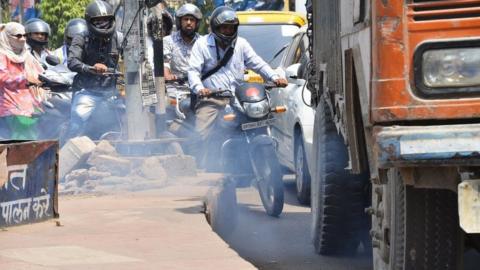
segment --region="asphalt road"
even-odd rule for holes
[[[364,255],[360,255],[354,258],[340,257],[323,257],[316,254],[310,241],[310,208],[299,204],[296,199],[294,182],[288,178],[285,182],[286,191],[285,196],[285,204],[282,215],[278,218],[273,218],[266,215],[262,205],[257,191],[252,188],[237,189],[237,197],[239,209],[237,226],[232,234],[226,240],[228,244],[242,256],[260,269],[277,270],[284,270],[288,269],[303,270],[313,269],[318,270],[372,270],[370,257]]]
[[[273,218],[266,215],[263,208],[257,191],[252,188],[237,189],[237,198],[239,210],[237,224],[233,233],[224,239],[228,244],[244,258],[263,270],[285,270],[289,269],[302,270],[372,270],[371,256],[361,253],[355,257],[330,257],[320,256],[316,254],[310,241],[310,225],[311,219],[310,208],[299,204],[295,195],[295,185],[291,177],[285,180],[285,204],[283,212],[280,218]],[[476,270],[480,264],[480,254],[471,251],[467,253],[465,270]]]

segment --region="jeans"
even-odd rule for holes
[[[94,131],[98,129],[105,128],[101,126],[92,126],[88,124],[92,122],[94,113],[100,106],[104,104],[108,104],[109,101],[114,95],[113,91],[97,92],[82,89],[73,96],[71,111],[71,117],[69,130],[66,135],[67,139],[80,136],[88,136],[92,139],[97,139],[92,137],[90,131]],[[108,117],[108,115],[104,115],[99,113],[94,118],[103,117]],[[114,114],[117,112],[113,111],[110,113]]]

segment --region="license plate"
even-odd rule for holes
[[[263,127],[271,125],[275,122],[276,119],[274,118],[270,118],[272,119],[268,119],[255,122],[246,123],[242,124],[242,130],[248,130]]]
[[[459,212],[460,224],[463,230],[468,233],[480,233],[480,180],[468,180],[464,181],[458,185],[458,208]]]

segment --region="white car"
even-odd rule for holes
[[[306,35],[306,27],[302,27],[287,47],[277,71],[277,72],[286,77],[289,83],[287,87],[274,89],[270,92],[273,105],[284,105],[288,108],[285,113],[276,115],[277,119],[272,128],[272,135],[278,142],[277,154],[282,165],[296,174],[297,197],[300,203],[307,204],[310,202],[310,175],[308,165],[313,164],[312,160],[312,142],[314,118],[314,109],[310,107],[310,93],[306,88],[305,70],[308,62],[308,38]]]

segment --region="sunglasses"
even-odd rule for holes
[[[25,34],[15,34],[17,35],[12,35],[10,36],[14,37],[18,39],[21,39],[22,37],[25,38],[28,36]]]

